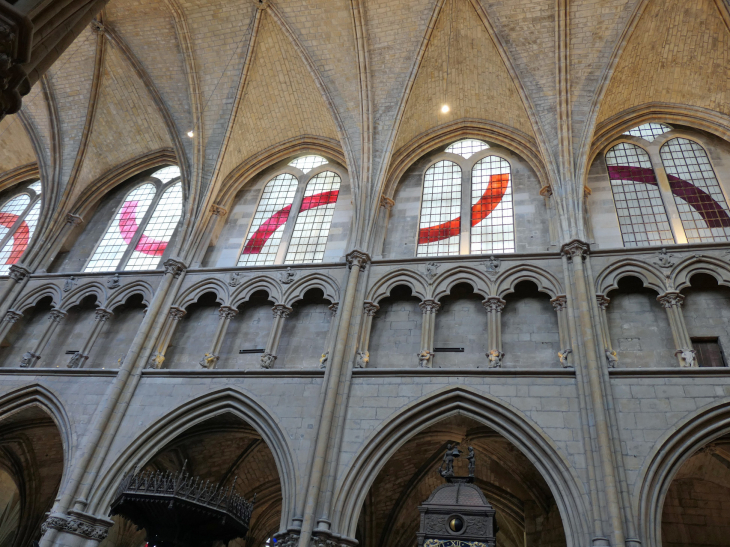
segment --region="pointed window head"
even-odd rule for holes
[[[448,146],[445,151],[451,153],[457,154],[467,159],[476,153],[489,148],[488,144],[482,141],[474,139],[463,139]]]
[[[647,123],[639,126],[635,127],[624,133],[624,135],[629,135],[641,138],[650,142],[659,136],[673,129],[670,126],[658,123]]]
[[[308,155],[299,157],[290,162],[289,165],[298,169],[299,169],[306,174],[313,169],[329,162],[321,156],[315,155]]]
[[[177,166],[169,166],[156,171],[150,176],[157,178],[164,184],[175,179],[181,176],[180,168]]]
[[[40,181],[36,181],[35,183],[29,185],[28,188],[32,190],[39,196],[42,192],[42,186]]]

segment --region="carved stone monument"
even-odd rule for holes
[[[420,512],[420,528],[417,535],[418,547],[496,547],[496,534],[498,530],[495,515],[495,510],[488,501],[479,487],[474,484],[475,460],[473,447],[468,448],[468,459],[469,476],[454,476],[453,471],[454,458],[461,454],[454,444],[450,443],[438,471],[448,482],[436,488],[425,502],[418,508]]]

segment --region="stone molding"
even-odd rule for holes
[[[550,301],[555,311],[558,312],[565,310],[567,307],[567,299],[566,295],[560,295],[550,300]]]
[[[177,278],[183,272],[187,269],[186,265],[181,261],[174,259],[170,258],[163,263],[164,270],[166,274],[171,274]]]
[[[105,322],[113,315],[113,311],[103,308],[98,308],[95,312],[95,321]]]
[[[238,314],[238,310],[230,306],[221,306],[218,311],[220,319],[226,319],[230,320]]]
[[[684,300],[684,296],[677,292],[670,291],[663,294],[657,297],[657,301],[665,308],[680,307],[682,306]]]
[[[23,315],[22,313],[14,310],[8,310],[6,313],[5,317],[3,319],[4,322],[10,323],[14,323],[18,321]]]
[[[434,300],[428,299],[430,300],[425,300],[419,303],[419,307],[424,314],[435,314],[440,309],[441,305],[440,303]]]
[[[363,305],[363,309],[365,314],[368,316],[373,317],[380,308],[380,306],[370,301],[365,301]]]
[[[41,531],[44,535],[48,529],[52,529],[73,534],[87,539],[101,541],[107,537],[109,528],[113,525],[113,522],[99,519],[77,512],[72,512],[72,515],[55,514],[51,514],[41,526]]]
[[[605,311],[610,303],[611,299],[602,294],[597,294],[596,297],[597,303],[600,309],[601,309]]]
[[[561,254],[571,259],[578,258],[585,258],[590,252],[590,246],[587,242],[577,239],[568,242],[561,246]]]
[[[59,309],[54,309],[50,311],[49,316],[48,316],[50,321],[54,323],[59,323],[63,318],[67,316],[67,312],[63,311]]]
[[[502,312],[507,302],[501,298],[496,296],[491,296],[481,302],[483,306],[487,312]]]
[[[349,268],[352,268],[353,264],[357,263],[361,271],[364,271],[367,265],[371,260],[370,256],[366,253],[358,250],[354,250],[346,255],[346,260]]]
[[[277,304],[272,307],[272,311],[275,318],[282,318],[286,319],[293,310],[292,308],[283,304]]]
[[[77,215],[76,215],[69,213],[66,216],[66,224],[74,227],[78,226],[83,223],[83,218]]]
[[[227,210],[224,208],[218,205],[213,204],[210,208],[210,213],[215,216],[224,216],[227,214]]]
[[[381,196],[380,201],[380,206],[388,210],[392,209],[393,205],[394,206],[395,202],[394,200],[385,196]]]
[[[169,309],[168,314],[171,319],[175,321],[179,321],[188,313],[185,309],[173,306]]]
[[[10,266],[8,275],[15,281],[19,283],[31,275],[31,271],[23,266],[16,264]]]

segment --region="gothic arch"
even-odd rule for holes
[[[492,428],[517,447],[531,462],[547,482],[559,508],[569,545],[585,544],[589,537],[589,529],[586,519],[585,492],[571,465],[547,436],[521,412],[490,396],[476,393],[465,387],[448,387],[413,403],[382,426],[369,440],[356,456],[335,495],[333,518],[333,531],[349,537],[354,537],[360,511],[370,487],[387,460],[413,435],[450,416],[463,415]]]
[[[509,269],[498,276],[495,282],[496,290],[496,295],[501,298],[508,294],[514,292],[515,285],[522,281],[533,281],[537,286],[539,291],[548,294],[550,298],[554,298],[564,293],[560,283],[556,277],[551,273],[543,269],[527,265],[521,265]]]
[[[222,305],[227,305],[229,301],[229,293],[228,288],[225,283],[218,279],[213,278],[203,280],[195,283],[180,294],[175,300],[174,306],[184,309],[198,300],[204,293],[211,292],[215,293],[217,298],[217,302]]]
[[[131,296],[135,294],[141,294],[143,298],[142,302],[145,306],[149,306],[154,292],[151,286],[145,281],[139,280],[123,286],[110,294],[104,307],[110,310],[122,304]]]
[[[646,263],[631,259],[625,259],[615,262],[602,270],[596,278],[595,286],[598,293],[607,294],[611,291],[617,289],[619,280],[624,277],[631,276],[637,277],[643,282],[644,286],[662,294],[669,289],[665,280],[665,276],[652,266]]]
[[[339,301],[339,289],[335,280],[329,276],[324,274],[310,274],[293,283],[291,287],[285,291],[282,300],[285,305],[290,306],[295,302],[302,299],[307,291],[314,288],[320,289],[324,294],[324,298],[333,303]]]
[[[281,303],[283,299],[281,292],[280,284],[270,277],[265,275],[247,279],[237,288],[232,293],[230,298],[231,306],[236,307],[250,299],[251,295],[256,292],[262,290],[267,292],[270,300],[277,304]]]
[[[639,532],[644,545],[660,545],[662,512],[665,498],[671,482],[682,465],[698,450],[715,439],[730,432],[730,398],[725,398],[718,402],[714,402],[684,418],[673,431],[666,434],[656,443],[654,452],[646,459],[640,475],[644,479],[636,483],[635,497],[638,501]]]
[[[73,289],[63,297],[60,308],[64,311],[66,311],[71,307],[78,304],[86,297],[90,295],[95,295],[97,299],[97,304],[101,307],[105,307],[107,299],[107,293],[105,287],[99,281],[91,281]]]
[[[483,298],[487,298],[491,293],[492,286],[486,275],[475,268],[466,266],[459,266],[443,272],[434,279],[433,287],[430,291],[430,296],[435,300],[440,301],[444,296],[448,295],[453,287],[460,283],[466,283],[473,287],[475,293],[480,294]]]
[[[693,275],[701,273],[710,275],[717,280],[718,284],[730,287],[730,265],[723,261],[710,256],[691,256],[676,264],[669,275],[670,281],[675,290],[680,291],[690,286],[690,279]]]
[[[49,296],[52,298],[52,306],[58,308],[63,299],[61,288],[54,284],[44,284],[33,289],[17,300],[13,307],[17,311],[21,312],[35,305],[43,298]]]
[[[389,272],[375,283],[368,291],[366,300],[368,300],[376,303],[389,296],[392,289],[398,285],[404,285],[409,287],[417,298],[424,300],[428,298],[429,291],[428,287],[429,283],[419,274],[413,271],[405,269],[398,269]]]
[[[251,395],[242,391],[230,388],[225,388],[204,395],[190,401],[171,411],[151,425],[116,457],[113,464],[101,476],[97,487],[91,495],[88,507],[95,514],[101,514],[107,510],[119,481],[124,474],[140,464],[149,461],[158,452],[192,427],[213,417],[230,414],[244,421],[258,432],[271,451],[280,477],[283,501],[280,528],[285,530],[294,512],[297,477],[297,473],[287,436],[274,413]]]

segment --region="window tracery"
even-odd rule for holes
[[[329,163],[327,159],[317,155],[308,155],[293,159],[287,165],[299,171],[281,173],[267,182],[261,195],[238,261],[238,266],[268,265],[282,262],[289,264],[322,262],[342,181],[340,175],[333,171],[327,170],[311,173],[316,169]],[[293,209],[297,214],[291,215]]]
[[[7,200],[0,209],[0,275],[7,275],[11,265],[16,264],[27,249],[37,226],[41,207],[41,181],[34,181],[26,186],[22,193]]]
[[[470,170],[468,177],[462,177],[462,167],[453,161],[441,160],[427,169],[424,178],[418,236],[417,256],[442,256],[446,255],[496,253],[515,253],[514,212],[511,179],[511,168],[508,161],[497,155],[489,155],[489,144],[475,139],[463,139],[448,146],[445,151],[460,155],[467,161],[463,167]],[[462,223],[463,214],[468,215],[467,230]]]
[[[122,270],[137,270],[156,269],[181,218],[183,198],[179,167],[172,166],[158,170],[152,175],[157,181],[146,182],[136,187],[128,193],[88,262],[84,271],[91,272]]]
[[[629,135],[638,137],[651,142],[660,135],[672,130],[672,128],[666,124],[656,123],[648,123],[635,127],[624,133],[624,135]]]

